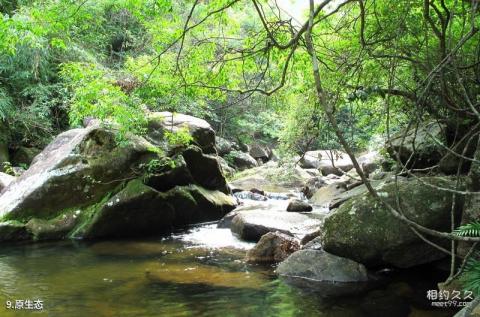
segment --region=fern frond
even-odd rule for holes
[[[479,237],[480,235],[480,222],[475,222],[469,223],[467,224],[459,227],[453,231],[453,235],[454,234],[458,236],[462,236]]]

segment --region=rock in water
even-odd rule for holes
[[[258,241],[265,233],[277,231],[301,238],[306,235],[317,230],[320,227],[322,215],[293,213],[268,210],[246,210],[244,211],[240,211],[233,219],[231,225],[231,229],[234,234],[238,235],[241,239],[249,241]]]
[[[106,201],[93,207],[81,216],[79,228],[72,234],[76,237],[89,238],[135,236],[156,233],[191,224],[219,219],[233,209],[236,205],[232,197],[218,191],[211,191],[195,185],[183,186],[178,186],[166,192],[159,192],[152,188],[145,185],[139,180],[133,180],[121,191]]]
[[[17,221],[8,221],[4,222],[0,222],[0,242],[13,241],[18,241],[30,239],[30,235],[25,226],[25,225]]]
[[[344,282],[366,282],[368,279],[367,271],[364,266],[349,259],[333,255],[321,250],[315,250],[307,249],[298,251],[289,256],[284,262],[280,263],[276,271],[279,275],[306,279],[321,282]]]
[[[292,212],[309,212],[313,210],[312,206],[305,202],[301,200],[297,199],[294,199],[290,201],[287,207],[287,211]]]
[[[386,208],[374,199],[367,192],[347,201],[326,218],[322,231],[322,244],[325,250],[333,254],[351,259],[369,266],[391,265],[401,268],[406,268],[430,262],[442,258],[444,254],[423,241],[402,222],[394,217]],[[447,177],[424,177],[418,180],[398,181],[398,193],[403,214],[408,218],[426,227],[441,231],[450,231],[450,211],[452,204],[452,194],[435,188],[436,187],[455,188],[455,180]],[[388,183],[376,188],[380,196],[393,206],[396,206],[396,197],[397,187],[395,183]],[[457,216],[463,204],[460,200],[457,204]],[[441,244],[446,241],[435,241]]]
[[[278,232],[270,232],[262,236],[258,243],[256,244],[254,248],[248,251],[246,258],[248,262],[261,263],[277,263],[285,260],[288,256],[294,252],[299,250],[300,246],[297,240],[296,240],[290,236],[277,231]]]
[[[131,136],[126,146],[117,146],[114,132],[100,127],[89,127],[89,128],[69,130],[59,135],[37,156],[29,169],[6,188],[0,197],[0,218],[28,220],[33,217],[51,219],[68,209],[83,207],[99,201],[110,191],[120,184],[122,180],[134,177],[134,171],[140,163],[152,157],[151,145],[141,137]]]

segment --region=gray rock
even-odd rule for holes
[[[256,193],[249,191],[241,191],[233,194],[236,198],[244,200],[245,199],[247,199],[257,201],[266,201],[268,198],[266,196]]]
[[[280,166],[277,162],[270,161],[263,165],[238,174],[236,179],[229,183],[235,188],[249,189],[254,188],[267,192],[278,193],[286,193],[292,190],[299,191],[311,177],[307,172],[299,167],[295,167],[292,165],[285,164]]]
[[[192,135],[194,143],[202,148],[203,152],[207,154],[216,153],[215,144],[215,132],[207,121],[191,116],[177,113],[173,114],[170,112],[154,112],[149,115],[147,119],[148,121],[148,130],[147,139],[154,144],[158,146],[164,147],[165,145],[164,135],[165,131],[177,132],[185,129]]]
[[[325,206],[327,205],[338,196],[346,191],[346,184],[342,182],[338,182],[322,187],[316,191],[310,199],[310,202],[315,205]]]
[[[232,232],[244,240],[251,241],[258,241],[265,233],[277,231],[294,236],[300,239],[307,234],[316,231],[320,227],[323,216],[316,214],[307,214],[283,212],[268,210],[253,210],[248,211],[241,211],[233,218],[231,226]]]
[[[173,228],[195,223],[215,220],[220,218],[235,208],[236,204],[232,197],[218,191],[211,191],[195,185],[185,186],[178,186],[166,192],[159,192],[145,185],[139,180],[133,180],[121,191],[104,203],[96,205],[93,210],[82,212],[81,222],[73,234],[74,237],[88,238],[121,237],[136,236],[169,231]]]
[[[351,259],[369,266],[390,265],[401,268],[406,268],[434,261],[443,258],[445,255],[422,240],[410,230],[408,226],[393,216],[389,210],[374,199],[367,193],[363,193],[349,200],[336,209],[325,220],[322,230],[322,245],[327,252]],[[455,188],[455,180],[441,177],[425,177],[420,180],[400,181],[398,186],[394,183],[383,184],[377,188],[378,195],[394,207],[396,203],[397,187],[403,214],[408,218],[426,227],[441,231],[449,231],[450,221],[450,211],[452,204],[452,195],[433,187],[421,184],[422,182],[436,186],[450,188]],[[460,200],[457,204],[457,209],[461,209],[462,203]],[[441,245],[445,244],[445,241],[435,241]]]
[[[233,219],[238,213],[236,210],[233,210],[221,218],[217,224],[217,228],[231,228],[232,221]]]
[[[208,189],[215,190],[219,190],[226,194],[231,193],[224,177],[219,163],[215,156],[204,155],[201,149],[195,146],[191,146],[183,151],[182,155],[184,158],[191,175],[196,183]]]
[[[47,240],[62,239],[66,238],[68,234],[74,227],[77,223],[79,213],[80,215],[80,210],[72,211],[59,216],[56,218],[51,220],[47,220],[34,218],[29,221],[26,225],[26,227],[33,236],[33,240]]]
[[[276,271],[279,275],[291,277],[300,278],[322,282],[340,283],[357,282],[364,282],[368,281],[367,269],[361,264],[353,261],[349,259],[333,255],[322,250],[317,250],[305,249],[296,252],[287,258],[284,262],[280,263]]]
[[[36,158],[28,170],[2,192],[0,199],[0,216],[9,219],[17,219],[28,220],[34,217],[39,218],[51,219],[61,214],[66,210],[86,206],[101,200],[105,194],[120,184],[122,180],[132,177],[139,164],[154,155],[150,150],[151,144],[139,137],[131,136],[127,145],[122,147],[117,146],[115,139],[115,132],[98,127],[69,130],[56,137]]]
[[[16,179],[16,177],[3,173],[0,172],[0,192]]]
[[[256,160],[247,153],[242,152],[234,150],[229,153],[226,157],[227,161],[234,166],[239,170],[243,170],[255,167],[258,165]]]
[[[276,263],[280,262],[284,260],[291,254],[296,251],[300,250],[300,245],[297,240],[288,235],[284,234],[280,232],[268,232],[267,234],[263,235],[259,241],[254,248],[248,251],[246,258],[247,262],[260,263]]]
[[[234,149],[233,142],[230,141],[221,137],[217,137],[219,136],[215,137],[216,144],[215,144],[217,152],[219,156],[223,156],[229,153]]]
[[[223,157],[219,156],[216,157],[220,165],[223,175],[227,176],[225,177],[230,177],[234,175],[236,171],[233,167],[231,167],[228,163]]]
[[[290,201],[287,207],[287,211],[292,212],[309,212],[313,210],[312,206],[308,204],[308,203],[298,199],[294,199]]]
[[[17,221],[6,221],[4,222],[0,222],[0,242],[16,241],[27,240],[31,238],[31,237],[24,224]]]
[[[178,155],[172,161],[168,158],[164,158],[165,162],[160,169],[161,170],[151,172],[145,177],[144,182],[146,185],[151,187],[159,191],[166,191],[171,189],[177,186],[185,186],[195,182],[189,168],[186,163],[184,158],[182,155]]]
[[[305,153],[305,154],[299,162],[301,167],[309,169],[312,168],[319,169],[322,173],[322,175],[334,174],[339,175],[343,175],[342,171],[347,172],[353,168],[353,164],[347,154],[340,151],[334,150],[318,150],[316,151],[309,151]]]
[[[428,123],[415,127],[414,127],[407,131],[402,131],[392,136],[391,140],[386,144],[386,148],[390,156],[395,160],[397,160],[397,154],[400,158],[400,161],[405,165],[409,160],[409,167],[420,168],[430,167],[437,164],[447,151],[437,142],[446,144],[446,126],[447,125],[435,122],[428,122]]]
[[[254,159],[259,160],[260,160],[265,163],[265,162],[269,161],[272,156],[272,151],[268,146],[256,143],[250,146],[249,153]]]

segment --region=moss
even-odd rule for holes
[[[76,225],[68,235],[69,238],[78,238],[90,223],[98,211],[117,193],[122,190],[125,186],[125,182],[123,182],[113,190],[109,192],[98,202],[94,204],[84,208],[82,208]]]

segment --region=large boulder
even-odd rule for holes
[[[207,154],[216,153],[215,146],[215,132],[207,121],[191,116],[183,114],[167,112],[155,112],[148,115],[148,130],[147,139],[155,145],[163,147],[165,146],[165,131],[169,131],[174,133],[185,130],[192,135],[194,144],[197,145]]]
[[[341,175],[345,172],[347,172],[353,168],[353,165],[349,157],[346,153],[340,151],[334,150],[318,150],[314,151],[307,151],[300,160],[300,167],[308,169],[312,168],[319,169],[324,176],[331,174]]]
[[[223,175],[227,176],[225,177],[230,177],[234,175],[236,171],[233,167],[231,167],[228,163],[223,157],[219,156],[215,157],[220,165]]]
[[[72,234],[75,237],[89,238],[112,237],[119,237],[143,235],[169,231],[175,228],[195,223],[216,220],[220,218],[235,208],[236,204],[232,197],[218,191],[208,190],[196,185],[178,186],[166,192],[160,192],[144,184],[139,180],[133,180],[122,190],[111,198],[83,211],[78,226]]]
[[[312,214],[295,213],[267,210],[239,211],[231,223],[231,231],[242,239],[249,241],[258,241],[265,233],[278,231],[296,237],[300,239],[304,236],[315,231],[320,227],[323,216],[318,214],[310,213]]]
[[[438,122],[429,122],[422,125],[416,126],[408,130],[401,131],[391,137],[390,141],[386,145],[386,149],[391,157],[395,160],[399,157],[403,165],[408,163],[408,167],[425,168],[436,165],[445,154],[447,152],[442,144],[446,145],[446,125]]]
[[[196,183],[208,189],[219,190],[225,193],[229,193],[230,191],[222,172],[222,170],[216,156],[204,155],[201,149],[195,146],[191,146],[181,153],[193,178]]]
[[[166,191],[178,186],[185,186],[194,182],[194,180],[190,170],[182,155],[178,155],[172,158],[166,157],[158,161],[158,166],[144,177],[144,183],[149,186],[159,191]]]
[[[220,137],[216,136],[218,137],[215,137],[215,144],[216,150],[219,156],[223,156],[222,157],[234,150],[234,143],[224,138]]]
[[[231,181],[230,183],[233,188],[238,188],[248,190],[254,188],[267,192],[275,192],[279,193],[288,192],[292,190],[300,190],[304,187],[308,180],[312,178],[311,175],[299,167],[288,164],[280,165],[276,162],[271,161],[261,166],[256,167],[238,174],[236,176],[235,180]]]
[[[440,259],[445,255],[423,241],[405,224],[393,216],[389,210],[367,193],[363,193],[347,201],[326,218],[321,234],[323,247],[326,251],[336,255],[348,258],[372,267],[390,265],[401,268],[407,268]],[[402,181],[396,183],[388,183],[376,188],[380,197],[393,206],[397,206],[397,193],[400,203],[401,211],[406,217],[419,224],[432,229],[443,231],[450,231],[450,212],[452,205],[452,194],[445,191],[437,189],[438,187],[451,188],[455,187],[455,180],[445,177],[423,177],[425,178]],[[456,213],[458,214],[463,203],[458,200]],[[442,245],[442,241],[434,241]]]
[[[279,265],[276,271],[279,275],[306,279],[320,282],[341,283],[364,282],[368,281],[368,276],[366,268],[361,264],[349,259],[330,254],[322,250],[303,249],[294,253]]]
[[[0,192],[5,188],[12,182],[14,181],[16,177],[3,173],[0,172]]]
[[[32,218],[26,225],[26,227],[31,234],[34,240],[47,240],[62,239],[67,237],[70,231],[74,228],[77,223],[78,217],[80,213],[80,209],[76,211],[71,211],[61,215],[51,220],[40,219],[36,218]]]
[[[292,253],[300,249],[300,245],[298,241],[290,236],[279,232],[269,232],[261,237],[261,238],[254,248],[248,250],[246,258],[247,262],[260,263],[277,263],[283,261]]]
[[[37,156],[29,169],[1,192],[0,199],[0,218],[28,221],[32,217],[50,219],[55,217],[67,210],[87,206],[100,200],[126,179],[134,177],[139,165],[154,155],[151,144],[140,137],[130,136],[125,146],[117,146],[115,132],[96,126],[86,128],[69,130],[59,135]]]
[[[336,182],[320,188],[316,191],[310,199],[310,202],[316,205],[323,206],[328,206],[330,202],[340,195],[346,191],[346,184],[342,182]]]
[[[272,156],[272,151],[268,146],[257,143],[250,145],[249,153],[253,158],[257,160],[262,160],[260,161],[265,162],[269,161]]]
[[[227,161],[232,165],[236,167],[236,169],[241,170],[249,169],[257,166],[258,164],[256,160],[251,156],[247,153],[242,152],[234,150],[229,153],[226,157]]]
[[[6,221],[4,222],[0,222],[0,242],[17,241],[26,240],[31,238],[31,236],[27,229],[25,225],[17,221]]]
[[[292,212],[309,212],[313,210],[312,206],[306,202],[298,199],[292,199],[289,203],[287,207],[287,211]]]

